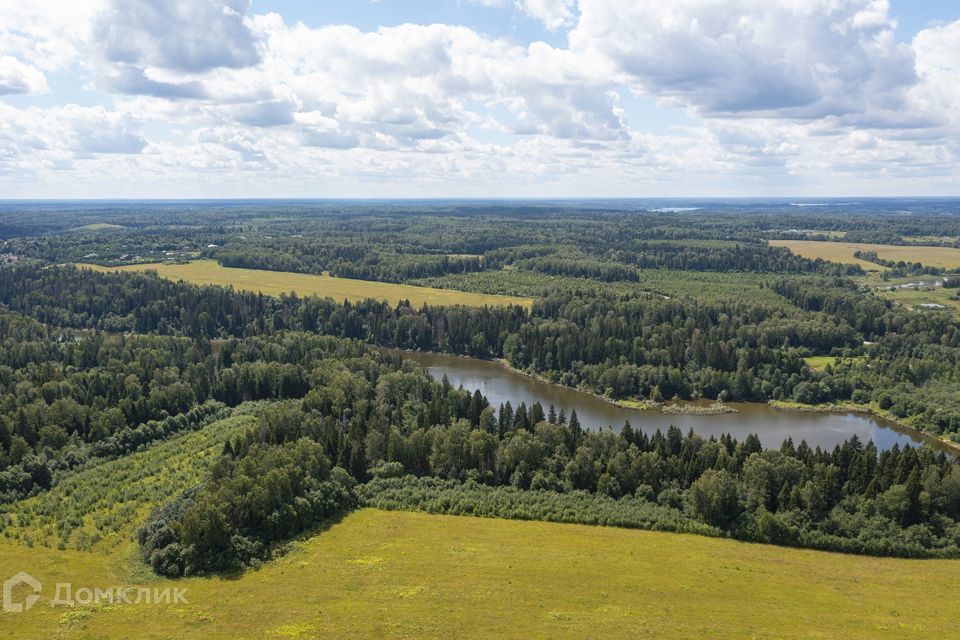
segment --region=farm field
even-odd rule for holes
[[[368,510],[354,512],[318,536],[294,544],[287,556],[239,576],[161,580],[138,573],[130,556],[26,547],[10,543],[0,544],[0,568],[6,573],[27,569],[45,584],[39,603],[26,613],[0,616],[0,635],[25,638],[245,638],[394,637],[827,638],[909,638],[958,637],[960,624],[953,613],[952,592],[960,562],[879,559],[782,548],[683,535],[610,528]],[[186,589],[187,603],[64,608],[46,606],[56,581],[92,588],[119,585]]]
[[[102,271],[138,271],[155,270],[160,276],[173,280],[182,280],[197,284],[207,284],[229,286],[244,290],[257,291],[267,295],[276,295],[292,292],[302,296],[313,295],[328,296],[338,301],[347,300],[354,302],[369,298],[385,300],[395,304],[401,300],[408,300],[417,308],[424,304],[437,305],[504,306],[512,304],[528,307],[533,303],[530,298],[475,293],[452,290],[316,275],[253,269],[223,267],[214,260],[198,260],[184,264],[164,263],[151,263],[111,267],[83,264],[77,266]]]
[[[769,240],[771,246],[786,247],[798,255],[811,259],[819,258],[836,262],[861,264],[866,270],[882,270],[881,266],[870,262],[854,258],[854,251],[875,251],[880,258],[897,261],[914,262],[921,262],[925,265],[946,268],[960,268],[960,249],[948,247],[924,246],[901,246],[861,243],[852,243],[821,241],[791,240]]]

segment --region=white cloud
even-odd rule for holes
[[[33,184],[49,182],[53,184],[63,180],[70,182],[83,173],[78,171],[83,165],[96,166],[99,159],[110,157],[118,158],[135,156],[145,150],[147,143],[140,133],[140,124],[135,118],[99,107],[81,107],[73,104],[58,107],[17,109],[0,102],[0,149],[5,150],[0,156],[0,184],[21,188]]]
[[[46,71],[63,68],[74,62],[84,51],[85,44],[91,37],[92,18],[102,7],[105,0],[31,0],[22,2],[14,1],[0,3],[0,54],[12,55],[35,67]]]
[[[34,66],[26,64],[11,56],[0,56],[0,95],[9,94],[33,94],[44,93],[48,91],[48,87],[45,75]]]
[[[574,11],[576,4],[576,0],[466,0],[474,4],[489,7],[503,8],[512,6],[517,10],[543,23],[544,27],[551,31],[570,25],[575,19]]]
[[[39,0],[0,7],[0,94],[58,92],[55,72],[75,73],[110,94],[101,106],[12,107],[0,98],[0,195],[27,185],[100,185],[114,194],[117,183],[134,185],[133,195],[173,195],[212,184],[225,191],[197,195],[311,195],[302,189],[340,189],[336,195],[525,194],[758,193],[798,189],[954,189],[960,174],[960,21],[921,31],[911,43],[897,42],[887,0],[682,0],[639,2],[628,0],[474,0],[486,4],[512,7],[568,34],[565,46],[492,37],[466,26],[405,24],[366,32],[349,25],[310,26],[288,23],[280,15],[248,15],[248,0],[211,1],[83,0],[67,3]],[[666,113],[682,112],[682,128],[650,127],[632,99],[638,95]],[[154,185],[158,192],[148,193],[135,185]]]
[[[573,8],[576,3],[575,0],[518,0],[521,9],[529,15],[541,21],[547,29],[554,30],[569,24],[574,20]]]
[[[916,53],[917,61],[916,67],[920,78],[919,84],[911,91],[911,95],[917,102],[919,108],[934,114],[943,114],[956,125],[960,125],[960,45],[960,20],[942,26],[926,29],[920,32],[913,41],[913,48]]]
[[[111,62],[130,65],[140,68],[157,67],[185,73],[199,73],[218,67],[239,68],[256,64],[260,57],[255,41],[244,19],[251,0],[166,0],[159,2],[152,0],[111,0],[97,18],[94,29],[96,38],[105,58]]]
[[[595,51],[612,61],[622,80],[651,95],[674,98],[702,112],[723,114],[766,113],[779,117],[814,118],[896,105],[904,90],[914,82],[913,54],[908,45],[896,42],[885,0],[680,0],[640,3],[626,0],[580,0],[580,20],[570,35],[571,47],[577,51]]]

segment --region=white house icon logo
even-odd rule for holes
[[[21,572],[6,580],[3,584],[3,611],[9,613],[19,613],[30,609],[39,599],[42,588],[40,581],[25,572]],[[13,590],[20,585],[26,585],[32,589],[33,593],[27,596],[24,603],[13,602]]]

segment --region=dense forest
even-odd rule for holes
[[[484,397],[433,379],[394,352],[373,351],[354,358],[308,356],[315,365],[301,398],[275,403],[261,413],[258,427],[228,444],[209,481],[155,512],[139,535],[145,559],[159,572],[170,575],[236,568],[266,555],[272,546],[359,502],[466,513],[482,505],[487,515],[503,515],[498,498],[479,499],[481,487],[506,487],[537,492],[526,504],[528,518],[554,513],[558,503],[579,507],[564,510],[566,520],[590,522],[598,510],[612,514],[603,522],[723,535],[850,552],[915,556],[955,555],[960,549],[960,467],[929,448],[882,451],[854,439],[830,452],[787,441],[780,450],[763,451],[755,436],[739,443],[728,437],[708,440],[672,429],[647,435],[627,424],[619,432],[582,430],[575,413],[567,416],[539,405],[490,407]],[[306,336],[281,333],[271,338],[231,342],[231,350],[291,364],[310,352]],[[234,385],[236,363],[215,387],[224,390]],[[425,484],[414,478],[438,478],[455,484]],[[256,397],[236,391],[227,401]],[[632,520],[630,514],[639,509],[646,519]],[[355,483],[373,480],[359,490]]]
[[[915,238],[960,236],[960,223],[934,202],[908,219],[889,211],[628,211],[618,206],[368,205],[341,203],[318,207],[202,206],[80,207],[52,216],[43,207],[0,212],[6,262],[0,274],[0,509],[44,492],[86,467],[144,450],[184,432],[199,430],[257,400],[258,427],[229,441],[205,481],[154,511],[138,535],[143,557],[158,573],[174,576],[236,569],[268,558],[291,539],[358,505],[661,529],[867,554],[923,557],[960,555],[960,471],[955,461],[928,447],[882,450],[854,439],[828,452],[788,440],[777,450],[762,450],[757,437],[707,439],[675,429],[646,434],[628,425],[601,431],[584,430],[576,417],[539,404],[491,406],[481,394],[433,379],[392,347],[502,360],[518,370],[612,399],[660,402],[703,398],[811,405],[838,403],[884,414],[931,434],[960,441],[960,328],[953,310],[910,310],[863,286],[862,267],[804,258],[765,242],[771,237],[909,243]],[[420,306],[374,300],[347,302],[290,293],[280,296],[166,280],[151,272],[99,273],[64,263],[128,264],[199,259],[212,257],[223,265],[531,296],[532,307]],[[953,287],[951,273],[916,262],[891,263],[870,252],[858,256],[884,270],[884,277],[935,275]],[[810,366],[811,356],[828,356],[826,366]]]
[[[584,388],[613,398],[667,399],[704,397],[737,400],[787,400],[810,404],[838,401],[872,402],[934,434],[956,434],[960,426],[960,399],[952,391],[960,375],[960,329],[950,313],[913,313],[877,297],[864,295],[855,284],[843,279],[772,279],[768,287],[790,303],[793,311],[742,301],[708,303],[646,296],[628,298],[598,291],[554,291],[538,299],[530,312],[518,307],[489,308],[392,306],[384,302],[341,303],[314,297],[281,296],[277,298],[216,287],[199,287],[143,274],[98,274],[71,269],[24,266],[0,271],[0,304],[50,325],[114,332],[155,333],[209,339],[258,335],[283,330],[302,330],[400,348],[431,350],[484,358],[501,357],[518,369],[531,371],[568,386]],[[808,354],[868,355],[845,366],[814,372],[803,360]]]

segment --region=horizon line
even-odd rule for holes
[[[960,199],[960,194],[945,194],[941,195],[884,195],[866,196],[844,195],[809,196],[796,195],[778,196],[719,196],[715,195],[705,196],[416,196],[369,197],[355,196],[279,197],[178,197],[171,198],[87,197],[57,197],[0,198],[0,203],[83,202],[219,202],[318,202],[341,201],[372,202],[450,201],[485,202],[537,201],[542,202],[569,201],[619,201],[642,200],[716,200],[720,201],[741,200],[896,200],[912,199],[917,200]]]

